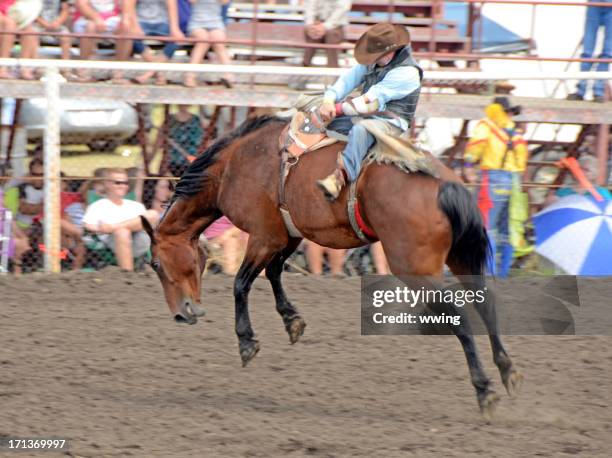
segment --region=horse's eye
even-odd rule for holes
[[[156,259],[151,262],[151,266],[154,271],[158,271],[160,264],[159,260]]]

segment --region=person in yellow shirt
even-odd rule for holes
[[[513,249],[509,239],[509,220],[510,198],[513,185],[520,186],[521,176],[526,169],[528,155],[527,144],[511,117],[520,113],[520,106],[511,106],[507,97],[497,97],[485,110],[486,117],[478,122],[464,152],[464,173],[469,182],[475,182],[477,178],[474,165],[479,162],[481,173],[481,182],[478,194],[478,204],[481,211],[491,240],[492,250],[492,258],[489,263],[489,269],[492,274],[504,278],[508,276],[513,256]]]

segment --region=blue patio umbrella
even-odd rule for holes
[[[536,239],[536,252],[547,258],[561,268],[567,273],[573,275],[612,275],[612,201],[605,201],[599,202],[590,196],[570,195],[559,200],[534,216]]]

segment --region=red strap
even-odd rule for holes
[[[482,179],[478,196],[478,206],[482,216],[485,227],[489,227],[488,223],[489,217],[489,212],[493,207],[493,203],[490,198],[489,193],[489,177],[485,170],[482,173]]]
[[[370,239],[377,240],[378,238],[375,233],[370,227],[366,225],[365,221],[363,219],[359,209],[359,203],[356,199],[354,208],[355,216],[357,224],[363,233]]]

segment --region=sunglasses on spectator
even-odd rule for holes
[[[120,181],[116,180],[118,181],[113,181],[111,182],[115,185],[129,185],[129,181]]]

